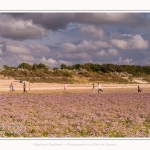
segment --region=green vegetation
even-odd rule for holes
[[[98,72],[108,73],[113,72],[117,72],[122,73],[120,72],[125,72],[134,76],[141,76],[150,74],[150,66],[143,66],[129,65],[125,65],[105,64],[100,65],[100,64],[87,63],[85,64],[76,64],[72,66],[65,66],[65,69],[73,70],[74,69],[86,69],[87,71]],[[62,65],[61,66],[62,68]]]
[[[11,77],[17,80],[24,80],[32,82],[46,82],[50,83],[54,82],[59,83],[80,83],[95,82],[99,81],[105,83],[133,83],[133,78],[139,78],[145,81],[150,82],[150,66],[143,66],[129,65],[101,64],[103,65],[90,63],[82,64],[75,64],[71,66],[67,66],[66,64],[61,64],[60,68],[56,67],[50,70],[46,65],[41,63],[39,64],[35,64],[31,65],[27,63],[22,63],[17,67],[10,67],[6,65],[5,64],[3,68],[0,72],[0,75],[4,77]]]

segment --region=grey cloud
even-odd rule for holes
[[[145,25],[146,23],[146,17],[144,15],[135,13],[86,13],[88,14],[81,13],[83,14],[78,14],[75,16],[79,19],[76,19],[81,23],[91,23],[96,25],[97,24],[109,24],[114,25],[112,24],[117,25],[126,25],[130,26],[137,25],[135,26],[140,25]]]
[[[105,25],[105,24],[129,26],[145,26],[147,22],[146,17],[145,18],[144,14],[134,13],[28,13],[17,15],[12,13],[11,15],[15,18],[18,18],[26,20],[32,20],[34,24],[38,24],[42,26],[47,29],[56,30],[64,28],[70,23],[72,22],[75,23],[90,24],[99,25]]]
[[[1,45],[1,49],[4,54],[6,53],[8,54],[6,55],[11,54],[9,55],[16,54],[14,55],[19,54],[29,55],[30,53],[30,52],[27,47],[24,46],[18,42],[10,41],[4,41],[0,43]]]
[[[4,61],[3,64],[1,64],[2,67],[5,63],[6,64],[10,66],[18,66],[20,63],[25,62],[32,64],[34,61],[34,56],[32,56],[29,49],[25,46],[18,42],[10,41],[4,41],[0,43],[2,52],[1,57],[2,60]]]
[[[40,59],[42,55],[44,57],[49,57],[51,54],[51,50],[48,46],[42,45],[38,45],[40,44],[36,45],[27,45],[26,47],[30,50],[31,54],[32,55],[36,58]]]
[[[31,55],[35,57],[40,58],[42,54],[44,56],[45,54],[45,56],[49,54],[50,54],[51,51],[49,47],[42,45],[23,45],[22,43],[13,41],[4,41],[0,43],[1,45],[0,49],[2,50],[2,54],[5,55],[21,55],[19,56],[26,55]],[[25,58],[27,58],[27,56],[22,57]],[[21,58],[20,56],[19,58]]]
[[[65,28],[68,23],[72,21],[75,15],[71,13],[24,13],[26,14],[21,14],[17,16],[13,14],[9,14],[11,15],[15,18],[27,20],[32,20],[34,24],[37,24],[42,26],[47,29],[55,30]]]
[[[2,50],[0,48],[0,55],[2,55]]]
[[[19,19],[21,20],[19,20],[15,19],[7,15],[4,15],[0,14],[0,36],[4,37],[5,38],[9,38],[18,40],[33,39],[39,38],[46,34],[46,30],[43,28],[33,24],[32,21],[33,20],[27,20],[27,21]]]
[[[136,61],[135,64],[140,65],[148,65],[149,67],[150,61],[150,57],[149,57],[147,58],[146,58]]]
[[[97,38],[103,38],[104,36],[104,31],[100,28],[98,29],[93,26],[94,25],[90,25],[88,26],[83,26],[80,28],[80,32],[83,33],[84,33],[90,36]]]
[[[7,41],[0,42],[0,55],[2,59],[6,58],[6,62],[11,65],[15,58],[17,61],[13,64],[25,61],[32,63],[44,62],[50,65],[57,65],[64,61],[69,64],[75,62],[87,61],[91,60],[94,62],[99,61],[112,62],[117,58],[117,62],[119,62],[118,56],[120,59],[120,63],[133,63],[134,61],[141,60],[149,56],[148,49],[148,45],[149,37],[144,37],[141,31],[148,32],[147,28],[136,28],[139,27],[146,26],[147,22],[144,14],[134,13],[21,13],[23,14],[17,13],[13,14],[0,14],[0,33],[1,39],[6,38],[10,38],[17,40],[21,40],[30,39],[22,42],[22,43],[11,41],[7,39]],[[42,37],[42,40],[29,40],[34,39]],[[90,36],[84,36],[81,32],[86,34]],[[47,34],[49,36],[43,38]],[[61,29],[66,29],[68,30],[58,30]],[[53,31],[48,31],[47,29],[51,30]],[[58,32],[52,32],[54,31],[60,31]],[[14,59],[9,59],[12,57]],[[124,51],[121,49],[125,49]],[[146,50],[148,51],[141,51]]]

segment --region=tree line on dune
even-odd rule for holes
[[[69,70],[78,69],[78,70],[82,68],[82,69],[86,69],[87,71],[94,72],[100,72],[104,73],[117,72],[122,73],[120,72],[125,72],[129,74],[132,74],[134,76],[140,76],[145,74],[146,75],[150,74],[150,66],[146,66],[134,65],[125,65],[109,64],[103,64],[99,65],[101,64],[85,63],[87,64],[75,64],[71,66],[68,66],[64,64],[61,65],[61,69],[67,69]]]
[[[122,73],[120,72],[125,72],[134,76],[138,76],[149,75],[150,73],[150,66],[131,65],[126,65],[108,64],[100,64],[87,63],[83,64],[75,64],[71,66],[67,66],[66,64],[61,64],[60,68],[56,67],[55,67],[51,70],[59,70],[57,69],[66,70],[77,70],[84,69],[88,71],[89,72],[95,72],[100,73],[100,72],[104,73],[117,72]],[[31,65],[27,63],[22,63],[17,67],[11,67],[7,65],[4,65],[4,69],[6,70],[17,69],[25,69],[31,71],[37,70],[41,70],[48,71],[49,69],[49,67],[44,64],[40,63],[41,64],[35,64]]]

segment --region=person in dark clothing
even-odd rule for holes
[[[142,90],[138,84],[138,92],[142,92]]]
[[[26,93],[27,93],[26,89],[26,85],[24,81],[23,88],[23,92]]]

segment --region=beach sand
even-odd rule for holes
[[[150,84],[140,83],[141,84],[105,84],[101,83],[103,91],[105,91],[102,93],[137,93],[137,86],[140,85],[140,86],[142,89],[142,93],[149,93],[150,91]],[[26,81],[25,81],[28,93],[40,93],[63,94],[64,92],[64,84],[50,83],[30,83]],[[10,79],[4,80],[5,79],[0,79],[0,93],[3,94],[1,93],[5,94],[10,93],[9,88],[9,86],[12,82],[14,87],[15,91],[12,93],[23,93],[23,83],[21,83],[17,80]],[[92,83],[87,83],[89,84],[67,84],[67,93],[92,93]],[[93,83],[95,84],[95,93],[99,92],[98,91],[98,85],[97,83]]]

